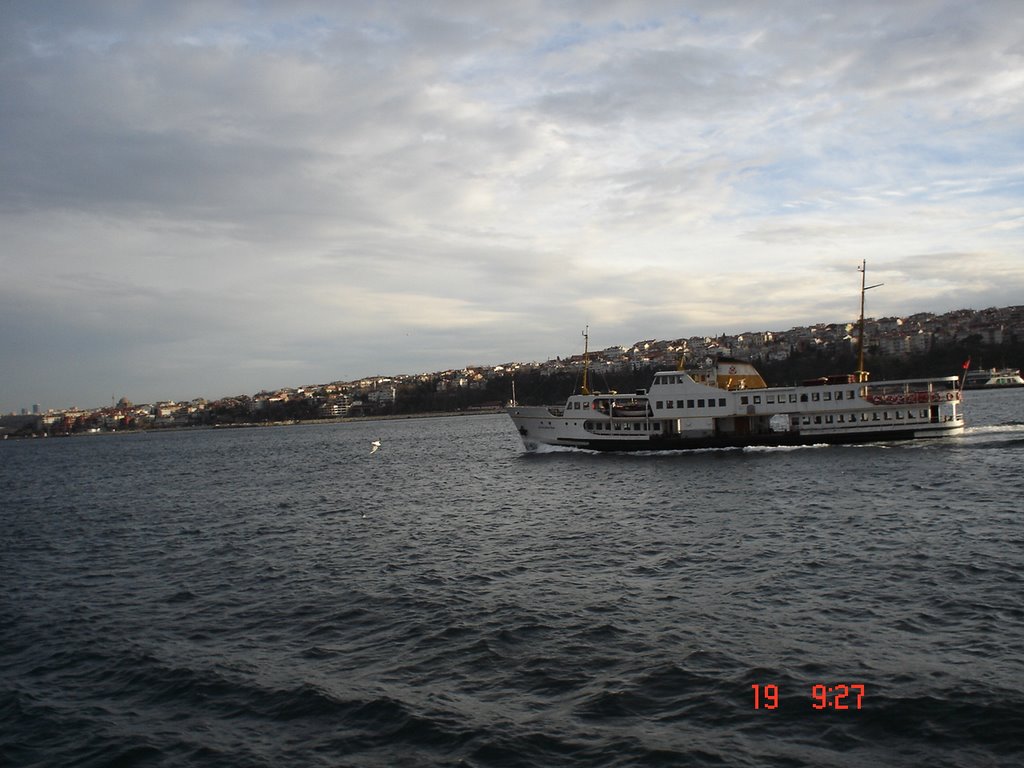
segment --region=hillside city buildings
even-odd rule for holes
[[[527,372],[549,375],[578,371],[582,363],[582,353],[539,363],[510,363],[412,375],[378,376],[354,381],[302,386],[208,401],[201,398],[185,402],[165,401],[137,406],[124,398],[108,407],[88,409],[69,408],[44,410],[37,404],[29,411],[0,417],[0,435],[45,433],[59,434],[215,424],[250,423],[254,421],[341,418],[392,413],[402,392],[414,388],[442,393],[485,388],[491,379]],[[590,352],[590,366],[596,375],[643,365],[674,369],[681,358],[695,363],[709,357],[732,356],[759,362],[785,360],[795,353],[816,349],[834,353],[856,347],[856,323],[834,323],[792,328],[783,332],[763,331],[713,337],[695,337],[666,340],[650,339]],[[1024,305],[980,310],[959,310],[940,315],[928,313],[866,320],[865,333],[869,345],[880,354],[899,358],[926,352],[936,346],[968,342],[995,346],[1024,340]]]

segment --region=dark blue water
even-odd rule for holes
[[[1024,451],[1024,392],[971,392],[967,402],[970,429],[963,438],[913,444],[647,455],[525,454],[507,416],[492,416],[0,442],[0,765],[22,766],[1019,766],[1024,760],[1024,525],[1020,505]],[[864,686],[837,700],[847,710],[815,709],[814,685]],[[754,709],[754,686],[777,686],[778,707]]]

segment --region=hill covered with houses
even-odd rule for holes
[[[577,388],[583,366],[583,351],[541,362],[512,362],[493,366],[473,365],[456,370],[374,377],[245,394],[211,401],[204,399],[135,404],[126,399],[98,409],[58,409],[0,417],[0,434],[9,436],[253,424],[497,409],[515,393],[519,403],[559,402]],[[625,391],[646,387],[654,371],[722,356],[753,360],[769,384],[790,384],[829,373],[845,373],[856,369],[857,330],[854,323],[829,323],[778,331],[760,331],[729,335],[645,340],[588,352],[592,388]],[[940,315],[928,313],[866,320],[866,367],[875,379],[959,373],[968,359],[973,367],[1021,367],[1024,363],[1024,305],[980,310],[959,310]]]

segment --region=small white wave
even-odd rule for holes
[[[613,452],[617,455],[646,456],[662,457],[681,456],[686,456],[700,454],[709,454],[731,452],[736,452],[741,449],[734,447],[718,447],[712,448],[703,448],[676,449],[656,450],[621,451]]]
[[[527,448],[527,452],[535,454],[568,453],[596,453],[598,452],[584,448],[572,446],[554,445],[540,443]]]
[[[1024,433],[1024,423],[1011,423],[1005,424],[984,426],[966,427],[964,434],[968,436],[975,435],[1018,433]]]
[[[826,443],[819,444],[784,446],[751,446],[742,448],[744,452],[757,453],[765,453],[786,452],[826,448],[831,446]]]

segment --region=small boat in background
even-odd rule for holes
[[[1024,382],[1019,369],[1006,368],[1002,369],[993,368],[985,370],[980,369],[967,372],[964,381],[963,388],[967,390],[990,389],[1024,387]]]

